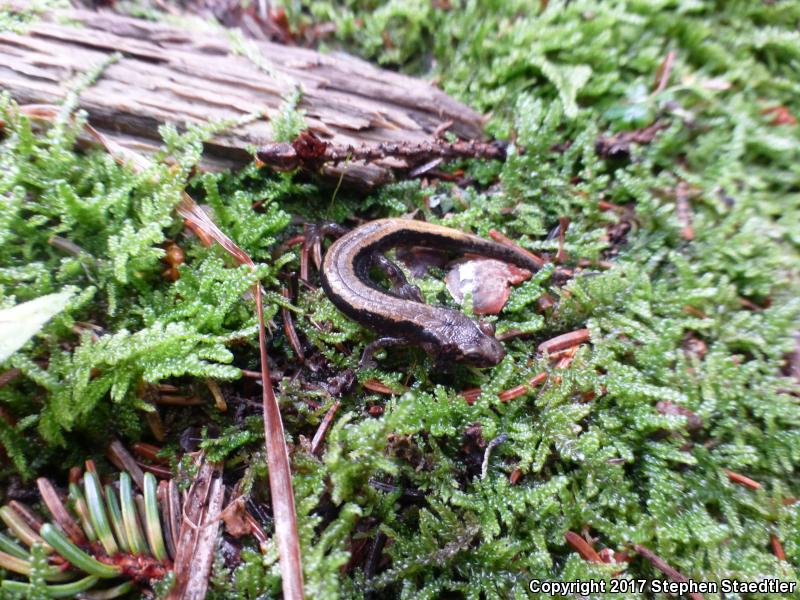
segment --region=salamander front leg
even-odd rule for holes
[[[326,237],[332,237],[336,238],[340,237],[349,231],[346,227],[333,222],[321,222],[323,223],[309,224],[305,234],[304,251],[310,254],[318,270],[321,264],[322,254],[321,249],[322,239]]]
[[[399,298],[424,303],[424,300],[418,287],[409,283],[403,271],[393,262],[384,255],[377,253],[371,257],[372,264],[378,268],[388,277],[392,284],[391,292]]]
[[[373,368],[377,366],[374,355],[379,349],[390,347],[406,346],[410,344],[405,338],[389,337],[382,337],[368,344],[364,350],[359,365],[360,368]]]

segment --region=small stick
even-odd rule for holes
[[[565,358],[572,358],[577,352],[579,345],[578,345],[559,350],[549,354],[548,358],[550,362],[554,362],[559,361]]]
[[[305,282],[309,280],[309,260],[310,250],[309,245],[306,241],[308,234],[308,226],[304,224],[304,230],[305,232],[303,245],[301,246],[300,263],[300,280]]]
[[[564,248],[564,243],[565,233],[570,223],[570,219],[567,217],[560,217],[559,220],[558,243],[558,250],[554,260],[558,264],[563,263],[566,259],[566,254]]]
[[[469,388],[458,393],[466,400],[467,404],[472,405],[480,396],[482,392],[480,388]]]
[[[256,538],[262,548],[266,545],[268,538],[258,522],[252,514],[248,510],[245,513],[245,519],[250,529],[251,534]]]
[[[317,455],[321,445],[328,430],[331,426],[334,418],[342,402],[337,399],[331,407],[330,407],[319,426],[312,440],[310,451],[312,455]]]
[[[525,254],[535,263],[541,268],[546,264],[546,261],[532,252],[524,248],[500,232],[494,229],[490,229],[489,236],[495,241],[503,245],[519,250]]]
[[[157,465],[152,465],[139,462],[138,464],[143,471],[150,472],[158,478],[164,480],[168,480],[172,478],[172,473],[169,468]]]
[[[636,552],[646,558],[655,567],[664,573],[673,581],[679,583],[689,583],[689,579],[678,571],[669,565],[662,559],[646,547],[634,543],[633,547]],[[688,595],[693,600],[704,600],[704,598],[700,593],[694,592],[689,592]]]
[[[603,562],[601,557],[589,543],[578,534],[572,531],[567,531],[564,535],[566,541],[585,561],[595,563],[601,563]]]
[[[388,537],[383,532],[378,531],[373,542],[364,571],[366,578],[369,579],[373,577],[377,569],[382,553],[384,547]]]
[[[290,311],[285,307],[281,307],[281,313],[284,326],[284,331],[291,346],[298,360],[301,364],[305,362],[305,358],[301,343],[294,325],[293,318]],[[290,301],[290,293],[288,287],[282,287],[281,292],[283,297]]]
[[[603,200],[599,200],[597,204],[599,210],[604,211],[611,211],[619,213],[625,213],[629,210],[622,206]]]
[[[285,254],[288,250],[297,245],[305,242],[306,238],[305,234],[298,234],[286,240],[279,245],[272,254],[272,258],[275,259]]]
[[[541,343],[538,348],[539,353],[550,353],[588,342],[590,338],[590,332],[588,328],[584,328],[567,333],[556,337]]]
[[[488,473],[490,455],[493,449],[508,439],[508,434],[501,434],[490,441],[487,445],[484,454],[481,471],[481,479],[485,479]]]
[[[506,402],[530,392],[532,387],[534,388],[543,383],[547,378],[547,373],[539,373],[526,383],[511,388],[498,393],[498,397],[502,402]],[[482,394],[482,388],[470,388],[462,391],[458,393],[465,399],[468,404],[473,404]]]
[[[157,456],[162,449],[155,445],[139,442],[137,442],[132,445],[133,452],[139,456],[157,464],[168,464],[168,460],[165,458]]]
[[[201,398],[179,395],[159,395],[154,400],[155,404],[173,406],[196,406],[206,404]]]
[[[735,472],[731,470],[723,468],[722,470],[725,472],[730,482],[741,485],[748,488],[752,490],[757,490],[762,487],[760,483],[752,479],[741,474]]]
[[[217,382],[211,379],[206,379],[205,383],[214,398],[216,408],[221,412],[227,412],[227,403]]]
[[[503,402],[507,402],[513,399],[523,395],[531,391],[531,388],[534,388],[543,383],[547,378],[547,373],[539,373],[526,383],[504,391],[498,394],[498,398]]]
[[[407,390],[404,387],[401,391],[396,391],[383,383],[375,379],[370,379],[362,383],[362,387],[370,391],[383,394],[390,395],[397,395],[402,393]]]
[[[780,540],[777,535],[773,533],[770,537],[771,546],[774,554],[779,560],[784,561],[786,560],[786,556],[782,545]]]
[[[669,51],[656,71],[656,76],[655,78],[653,95],[659,94],[661,92],[666,88],[673,66],[674,60],[676,55],[674,51]]]
[[[685,305],[682,310],[686,313],[701,319],[706,319],[707,317],[703,312],[696,308],[689,305]]]
[[[128,472],[141,491],[144,489],[144,474],[135,459],[119,441],[116,440],[111,443],[106,452],[106,454],[110,461],[120,470]],[[78,468],[75,474],[81,474]],[[73,476],[72,469],[69,476]]]

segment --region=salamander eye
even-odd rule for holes
[[[488,336],[493,337],[495,336],[495,326],[491,323],[483,321],[479,321],[478,326],[481,332]]]

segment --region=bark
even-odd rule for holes
[[[97,81],[80,94],[80,107],[88,112],[91,124],[123,146],[150,153],[160,146],[158,127],[166,122],[180,126],[220,119],[239,119],[250,113],[263,111],[264,117],[216,136],[206,146],[204,167],[214,169],[239,166],[253,159],[248,147],[275,143],[271,122],[294,89],[302,90],[301,108],[312,134],[337,147],[388,144],[422,144],[435,140],[437,129],[451,121],[448,130],[464,140],[479,139],[482,133],[482,116],[425,82],[375,67],[359,59],[343,54],[325,54],[303,48],[253,40],[244,42],[259,53],[255,59],[238,53],[231,32],[196,19],[183,28],[114,14],[75,9],[48,12],[22,33],[0,32],[0,88],[7,90],[19,104],[61,102],[77,77],[120,51],[122,59],[108,66]],[[402,158],[383,161],[339,163],[322,167],[325,174],[371,187],[391,179],[389,167],[402,166]]]

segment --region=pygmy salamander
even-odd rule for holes
[[[490,324],[472,320],[458,310],[424,304],[417,288],[408,284],[401,270],[382,254],[394,246],[417,246],[461,253],[472,253],[508,262],[532,271],[538,270],[540,265],[522,251],[453,229],[421,221],[401,219],[382,219],[369,222],[346,233],[332,244],[325,254],[321,269],[321,280],[324,291],[338,309],[350,318],[377,331],[383,337],[368,345],[361,364],[371,362],[372,355],[378,348],[396,345],[419,345],[442,364],[457,361],[480,367],[495,366],[506,354]],[[392,291],[382,288],[368,276],[372,266],[382,269],[393,283]]]

